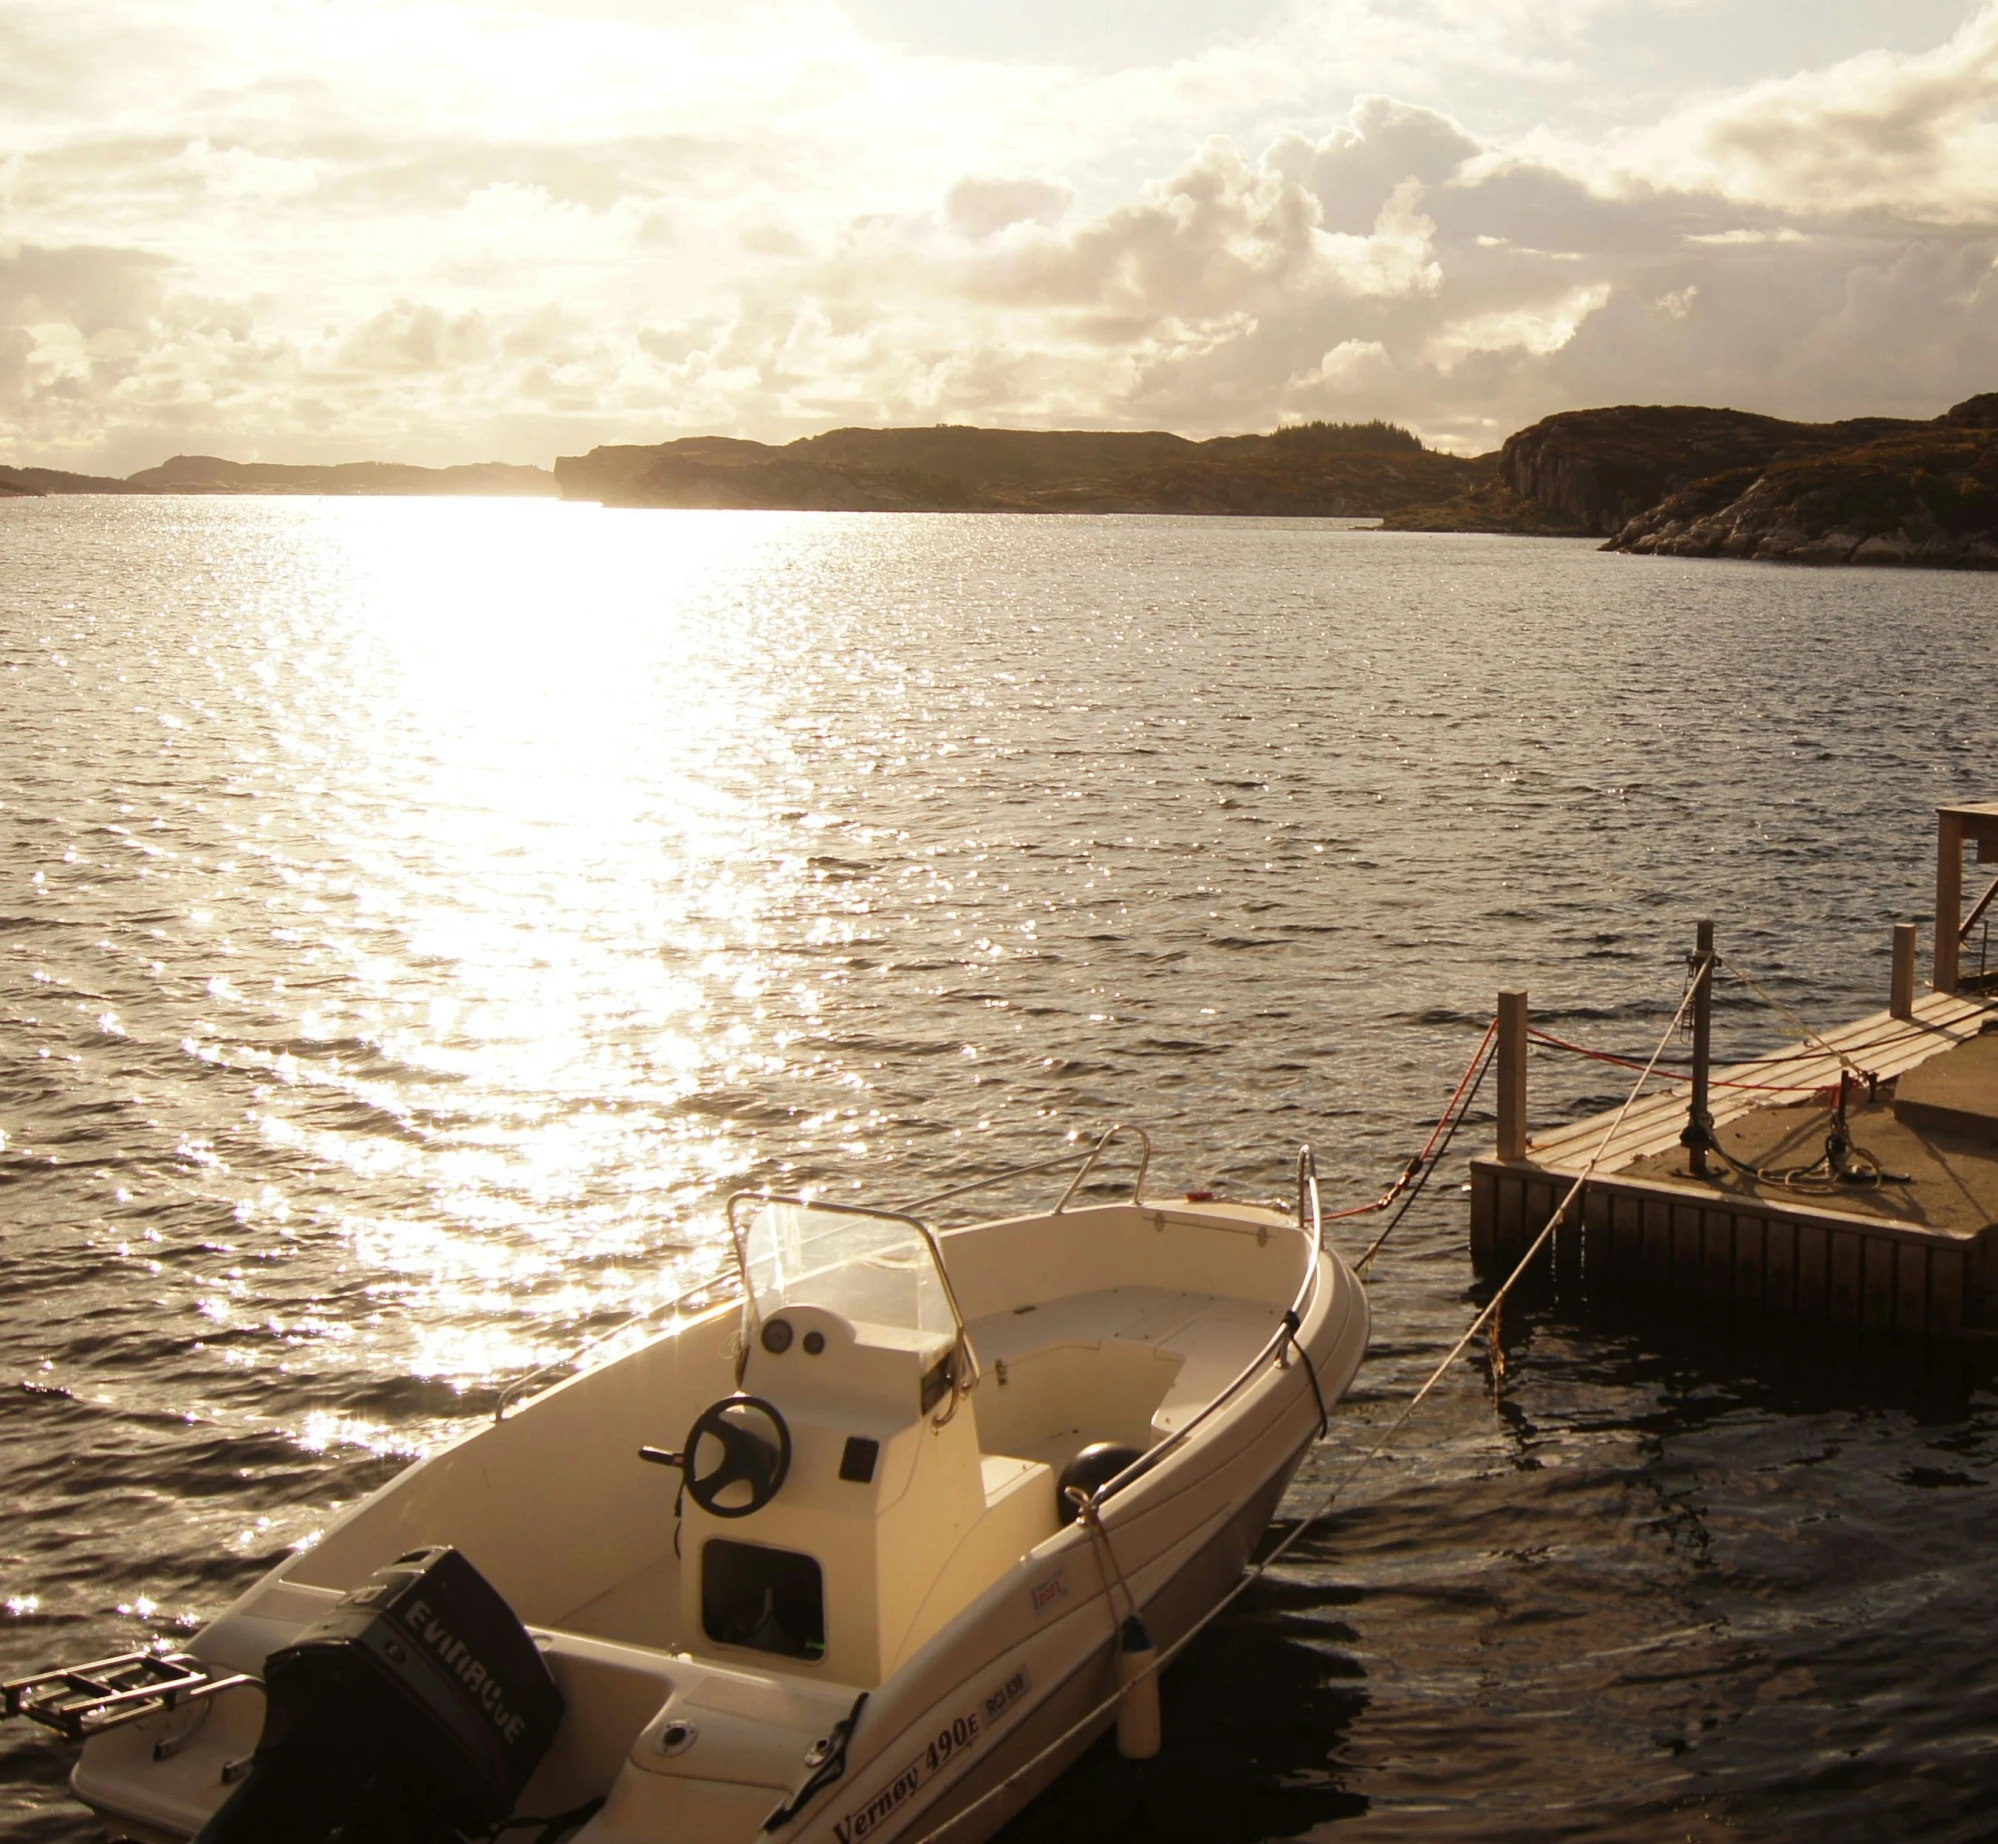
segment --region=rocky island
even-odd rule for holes
[[[719,437],[695,437],[653,445],[606,447],[556,461],[554,473],[564,497],[614,506],[778,510],[1055,512],[1364,517],[1453,499],[1490,480],[1493,464],[1428,450],[1407,430],[1388,423],[1332,424],[1319,422],[1199,441],[1163,432],[1032,431],[944,425],[929,428],[843,429],[777,446]]]
[[[1960,403],[1932,424],[1906,424],[1880,431],[1870,439],[1813,453],[1791,450],[1765,464],[1723,471],[1688,484],[1622,524],[1605,548],[1641,554],[1746,558],[1820,564],[1895,565],[1942,568],[1998,568],[1998,392]]]
[[[1868,417],[1818,425],[1698,406],[1624,406],[1559,413],[1509,437],[1496,457],[1496,479],[1449,503],[1388,513],[1387,529],[1589,536],[1608,540],[1605,549],[1634,553],[1832,564],[1891,564],[1946,568],[1998,568],[1998,392],[1969,399],[1932,421]]]

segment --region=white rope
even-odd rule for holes
[[[1379,1439],[1334,1486],[1316,1510],[1293,1527],[1262,1561],[1251,1566],[1223,1598],[1170,1646],[1162,1649],[1130,1681],[1162,1670],[1208,1626],[1273,1567],[1308,1532],[1330,1514],[1354,1479],[1389,1446],[1411,1416],[1490,1321],[1549,1239],[1596,1168],[1606,1146],[1647,1083],[1691,1003],[1697,985],[1690,981],[1675,1013],[1611,1127],[1504,1283]],[[934,1844],[964,1820],[1010,1790],[1078,1736],[1114,1711],[1128,1688],[1127,1684],[1101,1702],[1007,1777],[935,1829],[922,1835],[914,1844]]]
[[[1766,1004],[1789,1020],[1806,1040],[1834,1058],[1845,1069],[1863,1078],[1867,1073],[1851,1056],[1817,1032],[1793,1010],[1765,990],[1749,976],[1716,951],[1712,958],[1735,979],[1745,986]]]

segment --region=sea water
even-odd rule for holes
[[[1334,1207],[1376,1196],[1422,1142],[1506,986],[1562,1036],[1645,1055],[1678,1002],[1695,921],[1785,1004],[1828,1026],[1885,1002],[1890,923],[1927,912],[1935,803],[1998,796],[1998,578],[1627,559],[1576,542],[1389,535],[1336,522],[609,511],[540,502],[82,498],[0,503],[0,1454],[0,1669],[177,1640],[406,1462],[488,1418],[505,1383],[722,1271],[720,1201],[764,1182],[894,1202],[1043,1156],[1121,1119],[1152,1133],[1154,1188],[1282,1198],[1308,1141]],[[1342,1508],[1191,1649],[1166,1682],[1164,1755],[1141,1771],[1100,1750],[1015,1826],[1019,1838],[1986,1836],[1998,1795],[1998,1402],[1976,1361],[1831,1345],[1669,1304],[1609,1317],[1567,1298],[1507,1306],[1501,1378],[1484,1343],[1364,1474],[1348,1472],[1475,1311],[1461,1161],[1490,1141],[1489,1095],[1374,1271],[1374,1354],[1284,1508],[1295,1518],[1343,1481]],[[58,1744],[0,1736],[6,1835],[82,1839]],[[1623,1077],[1601,1065],[1537,1058],[1530,1107],[1543,1124],[1615,1103]],[[1724,981],[1717,1025],[1724,1055],[1782,1042],[1784,1020]]]

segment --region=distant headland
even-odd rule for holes
[[[1998,393],[1972,398],[1931,422],[1877,417],[1814,425],[1721,408],[1630,406],[1559,413],[1516,433],[1494,454],[1468,458],[1436,454],[1396,424],[1307,424],[1198,442],[1166,433],[1037,432],[968,428],[841,430],[778,447],[723,438],[692,438],[646,446],[603,447],[554,464],[563,497],[645,507],[1380,516],[1387,530],[1608,538],[1607,549],[1686,556],[1963,568],[1998,568]]]
[[[36,467],[0,467],[0,494],[37,496],[44,495],[245,494],[271,495],[556,497],[558,491],[553,474],[537,467],[490,463],[434,468],[395,463],[360,462],[321,466],[234,462],[216,457],[184,455],[121,479]]]
[[[1998,392],[1970,398],[1930,422],[1886,417],[1806,424],[1731,409],[1634,405],[1560,412],[1515,433],[1494,453],[1468,458],[1428,450],[1411,431],[1389,422],[1291,424],[1270,432],[1194,440],[1166,432],[1037,431],[959,426],[836,430],[779,446],[716,436],[597,448],[546,469],[490,463],[436,469],[377,462],[302,467],[184,455],[121,480],[34,467],[0,467],[0,493],[460,495],[557,497],[618,507],[776,510],[1170,514],[1291,517],[1380,517],[1385,530],[1591,537],[1626,553],[1818,563],[1998,569]]]
[[[923,428],[837,430],[779,447],[728,438],[698,437],[645,446],[604,447],[554,463],[562,495],[617,506],[863,511],[958,511],[1364,517],[1453,499],[1492,479],[1492,462],[1429,451],[1407,429],[1379,421],[1358,424],[1302,423],[1267,433],[1194,440],[1164,432],[1032,431],[945,425]]]
[[[1387,529],[1526,532],[1606,538],[1605,549],[1632,553],[1832,564],[1998,569],[1998,392],[1967,399],[1932,421],[1868,417],[1824,424],[1788,422],[1747,412],[1686,406],[1626,406],[1559,413],[1511,436],[1496,456],[1496,477],[1454,502],[1385,516]]]

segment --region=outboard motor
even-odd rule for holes
[[[455,1548],[434,1547],[408,1552],[347,1595],[327,1616],[266,1660],[266,1718],[247,1779],[198,1834],[194,1844],[427,1844],[494,1827],[508,1815],[563,1717],[563,1700],[532,1640],[494,1589]]]

